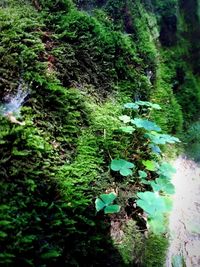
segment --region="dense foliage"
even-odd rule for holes
[[[174,189],[170,181],[173,171],[167,163],[161,163],[163,145],[176,143],[178,139],[169,134],[179,134],[188,124],[199,116],[200,95],[197,63],[192,60],[200,44],[190,36],[187,28],[188,22],[185,4],[174,0],[163,1],[85,0],[45,0],[3,0],[0,4],[0,95],[2,101],[0,108],[0,172],[1,176],[0,187],[0,266],[88,266],[163,266],[167,242],[162,235],[156,236],[152,235],[146,240],[144,236],[147,226],[142,209],[148,214],[148,224],[154,232],[163,232],[155,220],[155,208],[159,219],[165,220],[164,213],[169,210],[170,202],[163,194],[172,194]],[[19,89],[26,90],[28,95],[21,111],[13,114],[15,120],[3,111],[3,107],[13,99]],[[200,128],[197,123],[188,130],[192,142],[197,140],[196,131]],[[156,204],[152,213],[152,203]],[[158,252],[155,258],[155,247]]]

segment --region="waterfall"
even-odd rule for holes
[[[18,86],[15,94],[9,94],[5,96],[1,104],[0,105],[0,115],[5,116],[6,116],[9,114],[13,114],[17,117],[21,116],[20,115],[20,109],[25,101],[27,96],[28,96],[29,92],[30,91],[28,86],[24,81],[22,78],[19,80],[19,84]]]

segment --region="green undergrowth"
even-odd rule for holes
[[[126,265],[124,266],[132,266],[133,262],[136,263],[140,263],[143,255],[144,238],[142,234],[140,233],[138,228],[133,220],[131,220],[126,223],[122,226],[123,235],[118,237],[117,234],[113,238],[119,251],[122,256],[123,260]]]
[[[152,116],[158,123],[166,132],[176,133],[180,133],[182,131],[183,123],[183,116],[181,107],[173,93],[171,80],[173,76],[171,69],[167,68],[169,67],[161,62],[160,61],[157,71],[157,76],[155,89],[152,93],[152,97],[151,95],[152,100],[159,104],[162,107],[162,111],[157,111],[152,113]]]
[[[9,92],[14,92],[17,86],[19,79],[22,78],[26,79],[27,82],[31,80],[34,72],[43,73],[45,67],[45,63],[40,58],[42,57],[42,53],[44,53],[44,45],[41,39],[41,33],[40,31],[44,25],[42,19],[35,10],[34,8],[28,5],[21,6],[17,5],[13,7],[0,8],[0,25],[1,29],[0,34],[0,62],[1,66],[0,71],[1,75],[0,86],[0,90],[1,98],[5,94]]]
[[[108,246],[112,252],[111,241],[106,236],[107,222],[102,223],[95,215],[93,200],[95,191],[107,189],[107,180],[104,185],[102,178],[107,170],[104,160],[107,156],[107,151],[104,151],[104,146],[112,151],[111,142],[113,128],[107,128],[116,110],[106,113],[106,109],[103,117],[99,109],[93,104],[94,119],[88,127],[82,129],[76,143],[72,147],[67,145],[68,140],[60,139],[62,137],[56,129],[58,125],[54,124],[54,120],[48,119],[45,130],[44,125],[40,123],[39,116],[44,116],[39,114],[33,114],[34,123],[31,119],[30,108],[25,108],[22,113],[26,126],[16,126],[9,123],[5,118],[1,118],[1,124],[4,129],[1,133],[1,204],[1,223],[2,227],[1,240],[3,247],[0,263],[10,265],[14,264],[36,266],[49,266],[51,261],[51,266],[66,263],[70,266],[80,266],[83,259],[87,262],[87,267],[96,262],[96,266],[100,266],[111,257],[108,253],[100,248]],[[63,114],[62,101],[67,101],[68,110],[78,103],[69,102],[73,95],[71,89],[68,99],[60,98],[61,102],[57,107],[56,114]],[[70,127],[70,118],[73,124],[74,120],[68,116],[68,121],[62,122],[63,127]],[[50,118],[56,119],[55,111],[48,110]],[[102,182],[101,188],[97,188],[96,184],[98,180]],[[113,117],[113,125],[118,123]],[[116,256],[116,260],[120,261],[120,256]],[[116,254],[113,247],[113,256]],[[107,121],[104,120],[107,114]],[[52,133],[49,135],[49,128]],[[55,94],[53,99],[57,98]],[[76,136],[76,132],[72,133]]]
[[[134,209],[138,191],[151,190],[151,186],[140,183],[141,174],[137,171],[147,171],[149,183],[159,176],[154,171],[154,162],[162,159],[148,147],[151,138],[157,142],[161,135],[151,136],[147,139],[143,127],[156,126],[145,120],[133,120],[138,129],[131,135],[133,129],[124,125],[123,120],[130,116],[134,119],[135,113],[124,108],[124,103],[140,100],[150,100],[161,105],[162,109],[139,114],[149,119],[153,119],[167,132],[175,134],[182,130],[183,118],[190,121],[198,109],[199,99],[199,78],[192,73],[192,68],[186,73],[187,64],[182,63],[186,48],[175,56],[168,50],[162,50],[158,44],[158,33],[159,27],[153,13],[147,11],[140,1],[99,1],[95,1],[95,9],[80,10],[82,5],[79,0],[79,11],[71,0],[47,1],[40,0],[37,7],[36,1],[20,0],[4,0],[0,5],[0,97],[6,99],[17,93],[21,80],[30,91],[18,119],[26,125],[11,123],[5,115],[0,117],[0,172],[1,176],[0,189],[0,239],[1,243],[0,262],[1,266],[82,266],[131,266],[143,262],[145,266],[162,266],[168,242],[162,237],[150,235],[148,239],[144,240],[145,221],[141,216],[141,208]],[[119,214],[105,215],[102,211],[96,212],[94,203],[97,196],[108,193],[117,194],[116,204],[122,208]],[[123,159],[122,164],[129,162],[130,168],[111,169],[111,161]],[[115,235],[122,233],[120,240],[112,237],[112,226],[118,221],[122,222]],[[122,177],[117,171],[134,174],[130,177]],[[180,64],[171,62],[179,61],[177,55],[181,55],[182,60]],[[82,1],[86,7],[92,1]],[[194,96],[197,100],[195,105],[191,104]],[[157,255],[152,255],[157,248]],[[141,251],[145,244],[145,252]]]
[[[144,261],[143,266],[146,267],[146,266],[151,267],[158,267],[165,266],[166,260],[166,252],[169,245],[168,240],[163,236],[155,235],[151,234],[148,238],[144,247]]]

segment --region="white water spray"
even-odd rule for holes
[[[17,117],[20,117],[20,109],[25,101],[25,100],[29,93],[30,92],[29,89],[28,85],[22,80],[24,79],[20,79],[16,94],[12,95],[9,95],[9,94],[4,97],[4,99],[3,103],[0,104],[0,115],[5,116],[6,116],[9,114],[14,114],[16,118]]]

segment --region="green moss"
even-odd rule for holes
[[[127,223],[121,231],[123,231],[123,235],[120,240],[119,239],[117,243],[116,241],[116,246],[122,256],[125,265],[123,266],[133,266],[134,263],[140,263],[141,261],[141,257],[143,253],[143,249],[144,243],[143,236],[136,225],[136,223],[132,220],[131,220],[127,222]]]
[[[192,69],[183,59],[189,55],[189,45],[185,43],[181,46],[163,50],[157,44],[158,28],[154,13],[148,13],[140,1],[94,1],[96,6],[102,6],[103,10],[87,11],[78,11],[70,0],[49,1],[40,0],[41,12],[36,11],[30,1],[9,0],[3,2],[0,12],[0,64],[0,97],[14,93],[21,77],[30,89],[30,95],[21,113],[26,126],[21,126],[10,123],[6,118],[1,117],[0,145],[0,172],[1,176],[0,191],[1,202],[0,213],[2,230],[0,234],[3,250],[0,256],[0,263],[5,266],[78,266],[102,266],[111,264],[117,266],[132,265],[140,260],[142,237],[133,221],[128,222],[124,229],[123,243],[117,244],[120,254],[113,246],[109,230],[110,217],[95,213],[94,198],[103,192],[111,190],[119,191],[118,201],[122,208],[119,217],[126,217],[127,208],[132,216],[133,209],[128,201],[132,199],[137,188],[137,181],[119,177],[110,173],[110,162],[112,158],[127,158],[136,163],[137,168],[143,167],[141,161],[151,156],[143,137],[139,138],[136,132],[132,137],[119,131],[121,123],[117,117],[122,114],[122,102],[131,102],[135,99],[148,100],[159,103],[162,107],[162,111],[151,114],[166,131],[176,133],[181,131],[183,122],[182,113],[189,122],[197,112],[199,103],[198,77],[194,76]],[[146,243],[144,266],[159,266],[163,265],[167,241],[162,237],[150,236]],[[183,81],[177,76],[177,67],[185,72]],[[156,5],[163,13],[163,4],[156,0]],[[152,80],[147,77],[148,71],[152,71]],[[196,97],[195,106],[191,101]]]
[[[45,66],[43,62],[39,62],[39,57],[44,51],[44,45],[41,40],[39,28],[41,28],[44,26],[41,18],[34,9],[27,5],[19,6],[17,5],[13,8],[8,7],[0,9],[0,23],[1,27],[0,40],[1,38],[0,47],[0,62],[1,66],[0,71],[1,78],[0,83],[0,93],[2,97],[2,92],[6,91],[11,92],[15,90],[17,85],[20,78],[26,79],[27,74],[33,71],[43,73]],[[9,19],[12,17],[12,20]]]
[[[168,241],[165,237],[151,234],[148,238],[146,242],[146,245],[144,250],[143,261],[143,266],[146,267],[146,266],[151,267],[158,267],[165,266],[166,256],[167,251],[168,247]]]
[[[172,81],[171,81],[174,75],[173,69],[168,68],[168,66],[163,64],[164,63],[160,62],[157,71],[157,77],[154,91],[152,91],[152,95],[151,98],[153,102],[160,104],[162,110],[151,113],[153,117],[162,128],[164,130],[167,132],[170,132],[174,134],[176,133],[180,133],[182,129],[183,124],[183,120],[182,109],[173,93],[172,86]]]

